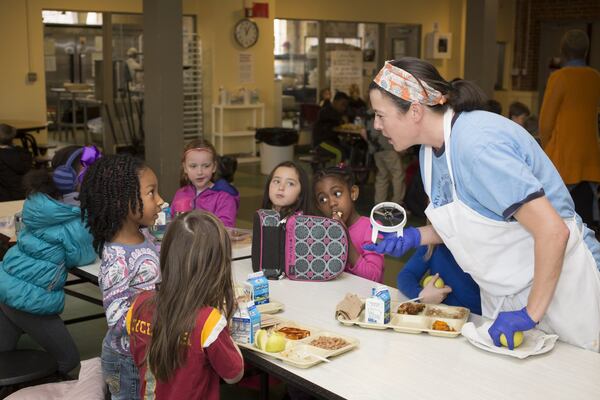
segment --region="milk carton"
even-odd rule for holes
[[[365,318],[367,323],[386,324],[390,322],[390,303],[391,297],[388,288],[384,286],[378,286],[372,289],[372,296],[366,299],[365,306]]]
[[[247,281],[245,284],[245,288],[256,305],[265,304],[269,303],[269,283],[264,275],[263,271],[259,271],[254,273],[249,274]]]
[[[260,323],[261,319],[260,314],[252,300],[244,303],[238,303],[238,308],[232,317],[231,332],[232,338],[237,342],[247,344],[253,344],[256,333],[260,328]]]

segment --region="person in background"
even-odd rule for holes
[[[343,92],[337,92],[334,97],[333,102],[321,108],[313,129],[313,134],[314,142],[317,147],[317,151],[333,154],[335,157],[335,162],[339,163],[349,156],[349,149],[345,148],[340,141],[334,128],[348,121],[346,114],[349,102],[349,98],[347,94]]]
[[[308,179],[306,172],[294,162],[290,161],[284,161],[275,167],[268,177],[263,196],[262,209],[272,209],[279,212],[281,218],[284,219],[296,213],[308,213],[311,209],[312,197]]]
[[[20,200],[25,198],[25,189],[22,181],[24,175],[32,168],[32,157],[30,153],[24,149],[19,147],[15,147],[11,144],[17,133],[15,128],[6,124],[0,124],[0,202],[7,201]]]
[[[138,371],[130,351],[130,339],[126,329],[125,318],[135,296],[144,290],[153,290],[160,281],[158,250],[144,227],[154,225],[164,201],[159,194],[157,178],[153,171],[142,161],[126,154],[105,156],[91,166],[88,170],[83,181],[79,198],[81,203],[81,219],[87,219],[87,224],[93,237],[93,245],[101,260],[98,281],[101,290],[108,327],[108,331],[102,343],[101,362],[103,375],[113,400],[128,399],[138,399],[140,395]]]
[[[502,115],[502,107],[501,103],[496,100],[492,99],[488,99],[486,103],[485,109],[490,112],[497,114]]]
[[[143,71],[142,66],[137,59],[139,54],[136,48],[132,47],[127,50],[127,57],[126,61],[127,71],[129,75],[127,80],[132,88],[141,82],[141,72]]]
[[[236,188],[224,179],[213,180],[217,169],[217,159],[218,155],[214,147],[209,141],[202,139],[197,139],[188,143],[184,148],[181,163],[181,170],[180,187],[175,194],[172,202],[171,211],[173,216],[180,212],[185,212],[195,209],[202,209],[210,212],[217,216],[228,227],[235,227],[236,219],[239,206],[239,193]]]
[[[384,257],[376,252],[364,250],[363,245],[371,242],[372,229],[369,218],[359,215],[354,205],[359,196],[359,188],[354,183],[352,171],[344,166],[336,166],[317,171],[313,178],[313,190],[317,209],[325,216],[340,221],[347,231],[350,242],[348,246],[348,257],[345,271],[382,284],[384,271]]]
[[[361,98],[361,93],[358,84],[351,84],[349,88],[349,100],[347,112],[349,122],[354,123],[358,122],[356,119],[357,117],[363,120],[366,118],[367,109],[367,105],[365,101]]]
[[[598,104],[600,104],[600,74],[596,69],[586,66],[585,58],[589,48],[589,40],[586,33],[578,29],[568,31],[561,40],[561,51],[564,61],[563,67],[550,75],[544,95],[539,122],[539,133],[543,149],[554,164],[568,188],[575,203],[575,209],[585,223],[598,228],[600,219],[598,208],[598,186],[600,182],[600,145],[598,139]]]
[[[238,346],[233,342],[228,328],[236,306],[231,272],[231,245],[229,237],[221,221],[212,214],[201,210],[195,210],[177,217],[169,226],[163,241],[160,262],[162,281],[158,290],[144,292],[138,295],[129,309],[126,320],[127,331],[130,335],[131,352],[139,371],[140,389],[139,394],[140,398],[167,399],[214,400],[219,399],[221,379],[230,384],[238,382],[244,374],[244,361]]]
[[[65,192],[77,193],[80,179],[86,172],[86,168],[74,162],[75,157],[81,158],[82,148],[76,146],[59,150],[51,162],[57,166],[53,174],[45,170],[32,170],[23,178],[27,196],[22,213],[23,228],[19,231],[17,244],[9,249],[0,265],[0,351],[10,351],[16,349],[21,334],[27,334],[57,361],[59,378],[68,379],[68,373],[79,365],[80,357],[77,347],[60,316],[64,308],[65,298],[64,288],[69,270],[74,267],[92,263],[95,258],[92,237],[82,221],[80,208],[64,196]],[[67,166],[73,172],[68,176],[59,170],[65,166],[65,158],[72,161]],[[97,150],[92,156],[86,158],[90,165],[101,156]]]
[[[377,169],[375,179],[375,191],[374,200],[376,204],[390,200],[398,204],[403,204],[406,191],[405,174],[405,170],[402,159],[402,154],[395,151],[393,147],[386,138],[374,129],[373,122],[374,118],[371,116],[367,120],[367,128],[361,131],[361,135],[369,144],[374,153],[374,158]],[[389,194],[390,185],[392,189],[391,200]]]
[[[508,118],[519,125],[524,126],[527,119],[530,115],[530,111],[528,107],[524,104],[517,101],[510,104],[509,109]]]
[[[485,97],[478,87],[467,81],[447,82],[433,65],[421,59],[405,57],[386,62],[370,86],[371,103],[376,115],[375,127],[388,137],[397,152],[421,143],[420,161],[425,190],[431,200],[426,212],[431,225],[404,228],[403,236],[385,233],[382,242],[362,248],[399,257],[419,245],[445,244],[461,267],[480,287],[482,315],[494,320],[488,331],[495,345],[500,346],[500,336],[504,333],[512,350],[514,332],[538,328],[546,332],[558,334],[563,341],[596,352],[600,351],[600,244],[578,218],[570,195],[554,166],[534,140],[523,128],[501,116],[480,109]]]
[[[438,245],[420,246],[408,261],[398,275],[397,280],[398,289],[410,299],[420,297],[422,303],[433,304],[443,303],[449,305],[469,308],[474,313],[481,315],[481,304],[479,287],[468,274],[464,272],[456,262],[449,249],[444,244]],[[434,285],[439,278],[446,284],[440,288]],[[422,288],[421,283],[429,275],[434,276]]]
[[[329,88],[325,88],[320,91],[319,98],[319,106],[322,108],[326,106],[331,104],[331,91]]]

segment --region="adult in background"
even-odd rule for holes
[[[600,218],[598,214],[598,200],[596,195],[600,181],[600,145],[598,139],[598,107],[600,103],[600,72],[586,65],[585,59],[589,46],[589,41],[586,33],[580,30],[570,30],[563,37],[561,43],[561,52],[564,59],[564,67],[552,73],[549,77],[540,114],[539,131],[542,147],[556,167],[573,198],[577,212],[588,225],[597,225]]]
[[[337,134],[334,130],[334,128],[344,123],[348,122],[346,114],[350,97],[345,92],[336,92],[332,102],[323,106],[320,110],[313,129],[314,142],[317,147],[317,151],[332,154],[334,155],[336,164],[347,158],[349,154],[349,150],[340,141]]]
[[[23,184],[23,177],[32,168],[32,156],[28,151],[20,147],[13,147],[12,142],[17,133],[15,128],[6,124],[0,124],[0,201],[9,201],[25,199],[25,190]]]
[[[531,330],[538,325],[544,331],[558,334],[561,340],[596,352],[600,351],[600,245],[591,231],[583,226],[575,211],[571,197],[554,166],[532,137],[520,126],[501,116],[480,110],[483,99],[480,88],[466,81],[447,82],[430,63],[414,58],[405,57],[385,64],[370,86],[371,105],[376,114],[375,125],[390,140],[396,151],[401,151],[415,144],[421,144],[420,157],[424,186],[431,202],[425,213],[432,225],[405,228],[403,236],[387,233],[379,244],[365,245],[366,249],[399,256],[420,245],[445,243],[463,270],[471,276],[480,287],[483,317],[494,319],[488,333],[496,345],[500,347],[500,335],[505,334],[509,348],[513,348],[514,332]]]

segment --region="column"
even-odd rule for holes
[[[158,177],[160,194],[165,199],[171,199],[179,186],[180,160],[183,144],[183,76],[182,53],[183,40],[182,33],[182,0],[143,0],[144,58],[144,83],[145,87],[144,102],[145,148],[146,161]]]

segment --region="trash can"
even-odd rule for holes
[[[287,128],[272,127],[270,128],[260,128],[256,130],[255,139],[260,142],[261,173],[265,175],[269,175],[275,166],[285,161],[293,161],[294,155],[294,146],[298,141],[298,133],[295,129]]]

